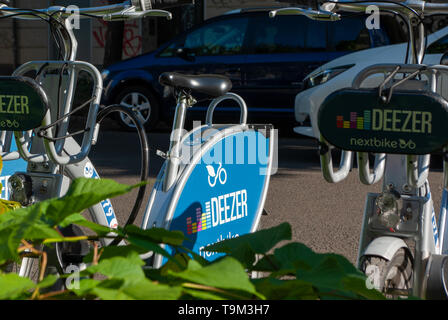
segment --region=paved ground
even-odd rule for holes
[[[286,221],[292,225],[293,233],[293,240],[302,242],[319,252],[335,252],[346,256],[350,261],[355,262],[366,192],[377,192],[381,185],[365,186],[359,182],[355,168],[348,179],[338,184],[328,184],[321,175],[316,143],[312,140],[289,134],[281,134],[279,141],[279,171],[272,177],[265,208],[270,214],[262,217],[261,228],[274,226]],[[137,134],[120,131],[115,131],[114,123],[109,123],[101,134],[98,144],[93,149],[90,157],[102,177],[112,178],[123,183],[133,184],[137,182],[140,159]],[[113,200],[120,222],[124,222],[135,198],[136,192]],[[442,177],[440,161],[432,164],[433,170],[430,174],[433,195],[436,203],[440,201]],[[165,151],[168,146],[168,133],[166,129],[148,135],[152,147]],[[148,197],[154,178],[162,164],[162,160],[152,155],[150,164],[152,181],[147,192]],[[141,224],[142,211],[136,224]]]

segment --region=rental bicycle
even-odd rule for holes
[[[78,8],[75,17],[73,11],[64,7],[56,6],[45,9],[22,9],[9,7],[5,4],[0,4],[0,19],[9,18],[43,21],[49,23],[51,34],[58,49],[59,60],[30,61],[18,67],[11,76],[0,77],[0,91],[2,96],[10,99],[5,102],[11,110],[2,113],[0,124],[1,136],[1,156],[4,161],[23,159],[27,162],[27,172],[17,172],[9,178],[10,198],[25,206],[54,197],[62,197],[66,192],[72,180],[80,177],[99,178],[98,174],[88,157],[91,147],[97,140],[100,122],[111,112],[122,112],[138,123],[137,117],[129,109],[117,106],[100,110],[100,101],[103,88],[101,75],[97,68],[90,63],[76,60],[78,44],[73,31],[73,19],[94,18],[101,18],[108,21],[116,21],[142,18],[148,16],[172,18],[168,11],[152,9],[150,0],[133,0],[113,5],[88,8]],[[69,264],[81,262],[88,249],[87,245],[75,246],[56,244],[55,259],[59,263],[57,272],[62,273]],[[89,209],[90,216],[94,222],[113,228],[117,227],[118,223],[110,200],[105,200]],[[73,103],[78,78],[81,73],[87,76],[93,84],[91,98],[80,106],[74,108]],[[88,109],[84,130],[68,133],[70,116],[84,108]],[[146,181],[148,160],[146,135],[140,127],[139,134],[142,145],[142,160],[141,179]],[[23,258],[17,272],[22,276],[30,276],[36,258]],[[145,187],[139,189],[137,200],[128,222],[132,222],[141,204]],[[79,228],[72,226],[60,231],[65,235],[73,235],[82,232]],[[73,139],[77,135],[82,135],[81,146]],[[111,241],[103,239],[101,244],[106,245]],[[17,150],[11,148],[15,143]]]
[[[142,224],[143,229],[157,227],[183,231],[190,241],[185,246],[210,261],[220,256],[203,252],[203,248],[210,244],[257,230],[262,215],[270,178],[274,170],[275,131],[271,125],[257,125],[247,124],[247,108],[243,98],[230,92],[232,85],[227,77],[216,75],[186,75],[174,73],[168,73],[161,76],[160,83],[172,90],[177,102],[168,152],[156,151],[165,161],[150,197]],[[64,51],[63,60],[29,62],[19,67],[11,77],[5,77],[4,82],[12,81],[19,93],[28,90],[29,96],[27,106],[34,111],[34,117],[12,118],[20,125],[13,127],[0,127],[5,132],[13,131],[18,152],[2,149],[3,160],[16,159],[20,156],[28,162],[28,172],[14,174],[10,179],[12,199],[18,200],[25,206],[53,197],[63,197],[72,179],[79,177],[98,178],[98,174],[88,157],[91,146],[96,143],[101,121],[112,112],[122,112],[133,120],[140,136],[142,156],[141,181],[148,178],[148,147],[146,134],[138,118],[132,110],[119,105],[109,106],[98,112],[102,89],[101,76],[97,69],[89,63],[76,60],[76,40],[68,24],[69,17],[61,7],[39,10],[10,8],[3,5],[0,10],[7,17],[49,20],[60,42],[59,47]],[[150,9],[150,2],[128,1],[121,4],[94,8],[84,8],[79,10],[81,17],[97,17],[109,20],[129,19],[149,16],[172,17],[168,11]],[[208,109],[206,123],[188,132],[184,129],[187,109],[194,105],[196,93],[212,100]],[[94,88],[91,99],[79,107],[72,108],[73,95],[77,74],[82,71],[91,76]],[[217,124],[212,121],[215,110],[225,101],[236,103],[241,109],[240,122],[236,124]],[[117,220],[110,201],[106,200],[89,209],[93,221],[112,228],[117,227]],[[82,131],[68,133],[68,125],[71,114],[88,105],[89,110],[85,127]],[[70,257],[76,257],[75,261],[64,260],[63,250],[71,250],[57,245],[56,250],[59,271],[71,263],[79,263],[87,251],[71,252]],[[144,190],[144,185],[139,191],[136,202],[126,224],[133,223],[143,200]],[[162,257],[149,252],[143,256],[149,267],[158,267],[164,262]],[[29,276],[32,262],[30,258],[25,258],[20,267],[20,275]],[[83,139],[80,147],[72,137],[77,134],[83,134]],[[102,240],[103,245],[117,244],[111,240]],[[23,77],[33,71],[36,79]],[[75,229],[68,232],[79,232]]]
[[[421,65],[426,49],[423,15],[448,14],[448,4],[428,3],[418,0],[400,2],[386,1],[328,1],[319,6],[320,13],[330,16],[340,10],[365,13],[368,6],[376,6],[381,10],[398,14],[405,18],[409,27],[409,55],[404,64],[374,65],[365,69],[358,74],[351,87],[339,90],[330,95],[319,108],[318,121],[320,133],[320,154],[323,176],[328,182],[337,183],[346,178],[352,169],[355,151],[360,180],[363,184],[370,185],[377,183],[383,178],[382,193],[371,193],[367,195],[357,261],[358,266],[368,277],[367,286],[381,291],[390,297],[414,296],[430,299],[448,299],[448,244],[446,215],[448,188],[448,170],[446,159],[448,136],[445,129],[448,118],[448,102],[441,94],[443,76],[447,76],[448,68],[443,65]],[[444,188],[440,214],[436,220],[428,178],[430,155],[441,151],[444,155]],[[334,146],[342,150],[339,169],[334,170],[331,151]],[[376,87],[363,87],[363,81],[374,76],[383,78]],[[293,8],[280,10],[274,14],[290,14],[294,12]],[[372,171],[368,154],[376,155]]]

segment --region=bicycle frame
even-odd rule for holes
[[[242,98],[231,93],[214,100],[210,106],[207,117],[207,124],[189,133],[185,133],[184,126],[187,109],[195,103],[191,95],[181,90],[177,96],[177,103],[169,149],[166,155],[166,162],[160,173],[145,214],[143,228],[150,228],[154,226],[179,229],[188,234],[192,226],[180,217],[190,214],[186,204],[204,203],[204,207],[196,207],[195,215],[201,211],[202,216],[208,212],[210,218],[215,207],[209,203],[215,201],[216,190],[233,199],[232,212],[228,212],[229,216],[214,215],[218,222],[211,233],[204,232],[197,238],[206,240],[195,242],[197,254],[205,245],[216,241],[215,236],[225,237],[227,231],[234,236],[251,232],[257,229],[263,210],[272,169],[275,136],[272,126],[264,125],[246,125],[247,108]],[[37,80],[54,102],[59,102],[51,106],[38,134],[16,132],[15,136],[19,149],[18,153],[4,155],[8,157],[21,156],[29,162],[27,174],[33,178],[33,188],[42,185],[44,181],[52,180],[51,187],[45,195],[41,195],[33,200],[40,201],[50,197],[61,197],[66,191],[71,179],[81,176],[97,178],[97,173],[87,157],[93,141],[97,140],[99,124],[95,124],[102,87],[101,76],[96,68],[87,63],[76,61],[76,40],[71,29],[67,31],[67,17],[61,8],[51,9],[42,12],[55,14],[61,23],[57,31],[64,43],[65,52],[64,61],[33,61],[22,66],[13,74],[21,75],[34,70],[38,75]],[[231,141],[237,137],[244,139],[253,137],[263,147],[265,159],[256,158],[256,163],[242,166],[237,163],[232,166],[220,164],[217,179],[214,184],[208,179],[213,169],[213,163],[206,166],[199,163],[212,148],[220,143]],[[67,134],[68,123],[77,76],[80,71],[86,71],[93,79],[94,89],[86,124],[82,145],[80,147],[71,136]],[[218,104],[227,98],[235,101],[241,106],[241,122],[235,125],[217,125],[212,123],[213,112]],[[116,218],[109,199],[89,209],[94,221],[112,228],[116,226]],[[112,13],[106,17],[111,20],[125,16],[135,17],[135,13],[126,6],[122,11]],[[64,85],[55,86],[51,78],[51,69],[61,70],[58,75]],[[189,139],[193,141],[197,135],[201,136],[198,143],[192,142],[190,153],[185,152],[184,147]],[[209,186],[206,190],[196,180],[207,172],[210,174],[200,181],[207,181]],[[206,230],[200,217],[193,233],[197,237],[197,231]],[[163,262],[161,257],[155,256],[153,266],[160,266]],[[60,86],[66,90],[67,95],[59,101]],[[26,273],[29,267],[25,258],[21,272]],[[158,16],[164,15],[162,10],[154,10],[152,14]],[[203,133],[214,131],[203,139]],[[92,14],[98,9],[92,9],[86,13]],[[53,128],[56,123],[60,125],[57,131]],[[232,175],[233,179],[227,179],[227,173]],[[207,203],[210,207],[209,211],[204,210]],[[227,213],[225,200],[223,210]],[[198,188],[201,196],[196,197]],[[62,110],[58,110],[58,105],[62,105]],[[103,241],[107,245],[113,241]],[[209,201],[203,201],[206,195]],[[246,156],[248,146],[244,150]]]
[[[232,238],[247,233],[254,232],[258,227],[263,210],[273,166],[275,149],[275,135],[271,125],[246,125],[247,107],[243,99],[235,94],[229,93],[212,101],[207,111],[206,124],[195,128],[189,132],[185,132],[183,124],[187,110],[194,102],[192,98],[184,93],[179,93],[177,100],[176,113],[172,131],[170,148],[165,157],[166,161],[160,171],[147,205],[142,223],[142,229],[156,227],[182,231],[191,241],[185,245],[191,250],[209,260],[217,259],[220,255],[202,251],[208,245],[227,238]],[[228,99],[236,101],[241,109],[240,124],[212,124],[213,113],[217,105]],[[238,162],[239,155],[256,154],[256,148],[263,148],[262,152],[265,158]],[[156,255],[148,262],[154,267],[160,267],[165,261],[162,256]],[[220,161],[211,161],[210,154],[221,153]],[[227,197],[233,201],[226,204]],[[246,138],[251,142],[244,144]],[[237,143],[243,141],[243,146]],[[248,145],[255,146],[255,150]]]
[[[87,156],[93,143],[97,138],[99,128],[96,124],[102,90],[102,78],[97,68],[86,62],[76,60],[78,43],[72,29],[70,18],[74,13],[63,7],[52,7],[47,9],[25,10],[12,8],[0,3],[0,16],[29,20],[37,20],[50,17],[57,36],[62,42],[63,56],[61,61],[32,61],[24,64],[14,71],[13,76],[24,75],[31,71],[36,73],[38,82],[52,102],[49,106],[40,131],[33,135],[33,130],[26,132],[13,132],[18,151],[11,151],[11,133],[3,131],[0,136],[2,149],[0,150],[3,160],[16,160],[21,157],[28,162],[26,173],[16,172],[17,175],[25,174],[32,178],[33,202],[37,202],[50,198],[63,196],[67,191],[72,180],[79,177],[100,178]],[[144,6],[150,2],[146,1],[130,0],[122,3],[109,6],[79,9],[77,18],[96,17],[111,21],[115,21],[139,18],[146,16],[161,16],[171,19],[171,14],[163,10],[153,10]],[[86,72],[91,78],[93,82],[93,91],[81,146],[68,133],[69,117],[72,110],[73,100],[78,74],[82,71]],[[117,228],[118,224],[110,199],[107,199],[88,209],[93,221],[112,228]],[[22,276],[27,276],[31,270],[32,260],[28,258],[23,258],[19,273]],[[51,70],[60,70],[58,87],[55,77],[51,74]],[[101,239],[103,245],[110,244],[112,240]],[[56,251],[56,259],[60,258]],[[53,127],[57,122],[58,128]]]
[[[368,193],[366,201],[361,231],[357,262],[359,269],[364,257],[370,256],[381,257],[389,262],[400,248],[411,251],[404,239],[415,241],[412,292],[414,296],[425,297],[430,291],[439,290],[438,279],[441,270],[432,270],[442,267],[443,254],[447,254],[448,244],[446,209],[448,205],[448,176],[446,163],[444,160],[444,183],[443,196],[439,218],[439,224],[437,225],[428,179],[430,155],[376,154],[373,173],[370,168],[368,154],[364,152],[357,152],[357,156],[360,180],[363,184],[369,185],[379,182],[384,176],[381,194]],[[421,66],[426,48],[424,24],[419,21],[423,12],[427,15],[448,13],[448,5],[428,3],[418,0],[408,0],[399,4],[388,2],[364,2],[342,1],[327,2],[319,8],[333,13],[339,10],[354,12],[365,12],[371,6],[400,15],[407,21],[410,35],[409,51],[412,65],[378,65],[366,68],[358,74],[352,85],[353,90],[361,88],[362,82],[373,74],[389,74],[379,88],[379,96],[384,102],[389,103],[395,89],[422,90],[437,93],[442,91],[438,84],[441,75],[448,73],[448,68],[444,66]],[[347,177],[352,166],[353,152],[343,150],[339,170],[334,170],[331,155],[331,147],[321,133],[320,143],[321,147],[321,166],[324,178],[329,182],[334,183],[341,181]],[[400,199],[404,212],[399,213],[400,217],[395,228],[389,228],[379,217],[382,213],[378,200],[384,195],[391,192]],[[381,95],[387,86],[389,97]],[[404,74],[403,79],[396,78],[396,74]],[[415,36],[413,26],[419,26]],[[408,81],[420,76],[419,81]],[[423,76],[426,82],[421,81]]]
[[[428,276],[427,263],[432,256],[446,254],[446,249],[448,245],[446,232],[447,228],[446,214],[448,190],[446,166],[444,170],[444,183],[443,200],[439,217],[439,225],[437,225],[433,202],[428,180],[429,164],[429,155],[418,156],[412,155],[388,154],[377,154],[373,175],[370,171],[369,159],[367,154],[358,152],[358,163],[360,179],[364,184],[370,185],[377,182],[384,176],[381,194],[368,193],[366,201],[361,231],[357,262],[359,269],[365,256],[379,256],[390,261],[397,250],[404,247],[411,252],[403,239],[415,241],[412,294],[416,296],[425,297],[425,282]],[[395,76],[400,73],[407,74],[412,74],[417,71],[426,81],[426,85],[420,89],[437,93],[440,89],[437,85],[438,79],[444,74],[448,74],[448,66],[396,65],[387,65],[375,65],[367,68],[360,72],[353,82],[352,89],[359,89],[364,81],[371,75],[388,72]],[[406,210],[405,219],[400,220],[395,229],[389,229],[378,221],[379,208],[377,202],[379,196],[393,189],[400,194],[403,210]],[[334,173],[331,161],[331,154],[329,150],[321,155],[321,164],[325,179],[330,182],[338,182],[348,175],[351,163],[347,159],[351,151],[343,151],[343,163],[347,168]],[[400,86],[392,85],[390,90],[406,88],[406,82],[399,80]],[[389,76],[386,81],[393,79]],[[321,141],[326,142],[322,136]]]

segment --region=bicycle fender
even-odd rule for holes
[[[394,237],[389,237],[385,236],[381,237],[375,239],[368,245],[363,254],[363,256],[377,256],[381,257],[390,261],[398,250],[402,248],[409,248],[406,244],[402,239]]]

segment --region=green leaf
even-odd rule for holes
[[[242,291],[256,295],[258,295],[253,285],[250,281],[246,272],[242,265],[238,261],[231,257],[224,257],[224,258],[204,267],[194,260],[190,260],[188,263],[188,268],[181,272],[175,272],[168,269],[167,274],[177,277],[189,282],[200,284],[206,286],[228,290],[237,290]]]
[[[16,249],[12,251],[8,245],[0,245],[0,265],[1,265],[7,262],[7,261],[18,260],[19,257]],[[0,243],[5,244],[9,243],[8,242],[9,234],[8,234],[3,231],[4,232],[0,232]]]
[[[291,226],[287,223],[283,223],[278,226],[248,234],[243,235],[239,237],[223,241],[206,247],[203,251],[209,251],[225,253],[234,257],[242,263],[246,268],[250,268],[256,260],[256,254],[265,254],[281,241],[287,240],[291,240],[292,235],[291,230]]]
[[[117,236],[123,237],[124,233],[119,229],[121,228],[114,229],[92,222],[86,219],[80,214],[73,214],[65,219],[60,224],[61,227],[69,226],[67,225],[72,224],[88,228],[96,233],[98,237],[103,237],[115,234]]]
[[[298,269],[302,270],[311,270],[319,264],[321,260],[322,256],[314,252],[308,247],[301,243],[290,243],[285,245],[280,248],[275,249],[274,254],[260,260],[259,265],[263,265],[262,264],[273,267],[272,271],[276,269],[287,270],[294,270]],[[257,270],[261,270],[258,267]]]
[[[34,222],[26,231],[23,236],[24,239],[40,240],[49,238],[58,239],[63,239],[63,235],[62,235],[56,230],[50,227],[39,220]]]
[[[186,295],[187,294],[196,299],[207,300],[228,300],[233,298],[226,295],[225,295],[213,292],[207,291],[188,289],[184,288],[183,291]]]
[[[77,296],[82,297],[86,296],[96,287],[102,282],[99,280],[87,278],[85,279],[81,279],[79,282],[79,288],[74,288],[70,290],[75,293]]]
[[[101,281],[90,279],[80,280],[80,288],[72,290],[74,292],[80,297],[84,297],[95,296],[105,300],[176,300],[182,295],[182,288],[178,286],[170,286],[162,284],[157,284],[147,279],[143,278],[137,282],[127,282],[121,279],[109,279]]]
[[[139,255],[147,252],[139,247],[131,245],[125,246],[108,246],[101,248],[102,252],[100,257],[100,261],[116,257],[120,257],[127,258],[133,263],[140,266],[142,260]],[[84,257],[83,261],[86,263],[91,263],[93,260],[93,252],[91,252],[86,256]]]
[[[31,209],[26,208],[8,212],[3,216],[16,216],[17,219],[12,226],[9,222],[8,227],[2,231],[0,226],[0,232],[8,235],[7,243],[9,251],[15,259],[18,256],[17,251],[18,247],[20,246],[21,240],[25,238],[27,234],[33,234],[33,229],[35,225],[37,225],[40,218],[42,214],[41,208],[46,206],[44,205],[35,205],[37,206],[28,207]],[[36,231],[35,235],[39,233]],[[51,229],[48,226],[47,229]]]
[[[105,280],[100,283],[96,286],[92,288],[89,292],[90,295],[94,295],[104,300],[132,300],[133,298],[129,296],[121,289],[123,285],[123,281],[116,279],[110,280]]]
[[[192,256],[195,261],[199,262],[202,266],[205,266],[211,263],[207,260],[200,255],[199,255],[190,249],[185,247],[182,247],[182,251],[183,250]]]
[[[183,242],[184,236],[181,232],[175,231],[168,231],[164,229],[156,228],[146,230],[140,229],[136,226],[130,225],[125,230],[126,234],[126,240],[130,243],[141,248],[146,250],[146,252],[153,252],[161,255],[165,257],[169,260],[181,266],[177,260],[173,259],[173,256],[166,251],[160,244],[163,243],[169,243],[175,246]]]
[[[191,259],[187,254],[183,253],[180,253],[173,256],[173,259],[168,261],[162,266],[161,270],[160,270],[162,275],[167,273],[168,269],[169,270],[176,272],[180,272],[188,268],[188,263]],[[172,260],[177,260],[177,263],[176,263]]]
[[[341,280],[343,284],[346,289],[356,293],[364,298],[371,300],[386,300],[385,296],[376,289],[368,289],[366,285],[366,279],[363,275],[362,277],[358,276],[351,276],[351,275]]]
[[[350,275],[341,263],[341,259],[334,255],[329,254],[322,257],[321,261],[311,270],[306,271],[302,269],[297,269],[297,278],[306,281],[312,282],[315,286],[324,288],[328,288],[334,290],[346,290],[342,280],[349,275]],[[351,274],[355,275],[361,275],[359,271]]]
[[[174,246],[178,246],[182,245],[183,241],[187,240],[183,233],[179,231],[171,231],[161,228],[153,228],[145,230],[141,229],[134,225],[130,225],[125,228],[124,232],[130,236],[138,237],[144,239],[148,240],[154,243],[161,243]]]
[[[125,193],[140,185],[130,186],[118,184],[112,180],[79,178],[73,181],[68,192],[64,197],[51,199],[37,203],[29,207],[19,209],[0,215],[0,225],[1,243],[6,244],[0,251],[0,261],[4,261],[18,258],[17,249],[22,239],[31,240],[39,240],[47,238],[57,239],[60,235],[52,228],[61,223],[67,225],[70,221],[70,216],[81,212],[105,199]],[[111,231],[81,219],[80,220],[79,215],[71,219],[72,223],[75,219],[81,225],[86,225],[97,231],[105,233]]]
[[[138,282],[145,278],[144,271],[143,273],[142,267],[144,263],[139,257],[137,253],[133,252],[127,257],[115,257],[107,259],[101,259],[99,263],[96,265],[89,266],[85,271],[92,274],[99,273],[111,279],[117,279],[124,280],[126,284]]]
[[[232,253],[232,251],[248,244],[253,251],[258,254],[265,254],[281,241],[286,240],[291,240],[292,235],[291,231],[291,227],[289,223],[283,223],[278,226],[243,235],[242,236],[226,240],[220,242],[206,247],[206,251],[211,251],[225,253]]]
[[[51,274],[47,276],[41,281],[37,284],[38,288],[42,289],[43,288],[51,287],[59,278],[58,276]]]
[[[128,296],[138,300],[176,300],[181,296],[182,292],[182,288],[179,286],[170,286],[162,284],[156,284],[146,279],[144,280],[126,287],[122,291]]]
[[[10,273],[6,274],[0,274],[0,300],[9,299],[15,299],[27,293],[31,289],[35,287],[35,285],[30,279],[21,277],[14,273]]]
[[[254,270],[263,271],[273,271],[272,277],[290,274],[296,275],[297,279],[312,284],[318,291],[321,298],[327,298],[344,297],[349,299],[356,298],[370,298],[379,297],[376,293],[368,290],[365,284],[365,275],[354,266],[343,256],[331,253],[321,254],[316,253],[305,245],[300,243],[290,243],[282,247],[274,250],[274,254],[265,256],[255,265]]]
[[[253,281],[256,287],[257,291],[265,296],[269,300],[315,300],[319,298],[319,297],[311,283],[299,280],[281,280],[269,277],[269,278],[260,279],[256,279]]]
[[[79,213],[103,200],[124,194],[141,185],[142,183],[132,186],[124,185],[108,179],[100,179],[78,178],[72,182],[65,196],[59,199],[53,199],[49,200],[48,209],[46,212],[46,218],[50,220],[55,225],[57,225],[65,220],[69,216],[76,213]]]

